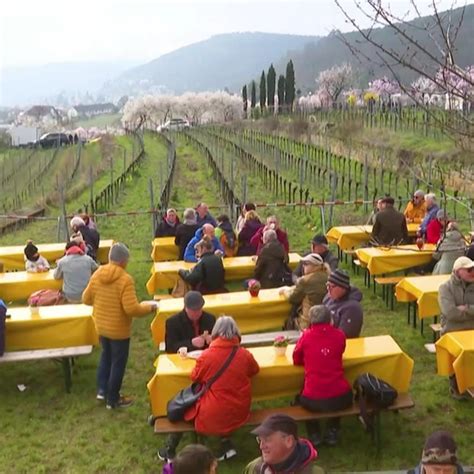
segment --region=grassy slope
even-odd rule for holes
[[[82,127],[86,128],[95,127],[104,128],[108,126],[120,126],[120,120],[122,116],[121,114],[104,114],[88,119],[81,119],[74,123],[74,127]]]
[[[124,385],[124,393],[137,395],[137,402],[133,407],[122,412],[109,412],[94,401],[95,385],[94,381],[98,352],[79,361],[72,394],[64,395],[60,368],[48,362],[1,367],[2,432],[4,441],[0,445],[0,472],[161,472],[154,458],[155,450],[163,439],[155,436],[145,422],[149,409],[145,384],[152,374],[152,363],[155,353],[149,333],[150,316],[135,322],[131,354]],[[386,310],[380,298],[374,297],[371,291],[364,291],[365,321],[363,335],[392,334],[406,352],[416,360],[412,389],[417,405],[415,409],[395,415],[389,414],[383,417],[384,448],[381,455],[377,456],[357,420],[344,420],[340,446],[333,449],[323,447],[320,451],[320,464],[331,471],[345,471],[407,468],[418,462],[423,439],[432,430],[442,427],[455,431],[459,446],[459,457],[467,464],[474,464],[471,434],[474,430],[472,403],[455,402],[448,397],[446,379],[435,376],[435,358],[423,350],[423,343],[430,339],[428,334],[423,338],[406,324],[406,306],[399,304],[394,312]],[[149,258],[151,230],[150,217],[140,216],[99,221],[102,236],[126,241],[132,249],[132,259],[129,270],[134,275],[140,297],[146,297],[144,288],[150,266]],[[217,203],[218,197],[203,159],[187,147],[181,146],[177,148],[179,158],[172,204],[185,207],[201,200]],[[149,156],[138,174],[128,186],[116,210],[145,209],[148,202],[148,177],[156,175],[157,165],[166,157],[162,144],[148,138],[146,144]],[[240,456],[219,468],[220,473],[240,473],[246,462],[258,454],[257,446],[246,428],[234,434]],[[309,238],[312,230],[299,228],[284,218],[284,224],[288,227],[291,241]],[[21,394],[16,388],[17,383],[25,383],[29,388]],[[264,403],[273,406],[284,405],[286,400],[275,400]],[[362,288],[362,277],[356,277],[355,283]],[[24,241],[23,237],[14,235],[14,241]],[[192,439],[187,436],[182,445]],[[463,430],[457,429],[462,422]]]

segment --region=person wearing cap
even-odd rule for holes
[[[224,250],[219,240],[215,235],[215,228],[212,224],[206,223],[201,227],[197,229],[194,236],[188,243],[185,250],[184,255],[184,261],[189,262],[198,262],[198,257],[196,254],[196,246],[206,235],[211,240],[214,248],[214,252],[218,255],[224,255]]]
[[[109,263],[101,266],[93,275],[82,296],[82,303],[93,306],[93,318],[102,349],[97,372],[97,400],[106,400],[106,409],[111,409],[129,407],[133,402],[133,398],[122,396],[120,392],[128,358],[131,334],[132,318],[144,316],[155,311],[157,307],[157,303],[139,303],[136,295],[133,277],[126,270],[130,256],[128,248],[122,243],[114,243],[109,252]]]
[[[191,375],[192,382],[205,386],[219,370],[235,348],[235,353],[228,366],[192,407],[187,410],[184,416],[185,421],[194,421],[195,431],[201,434],[220,437],[220,448],[217,457],[219,461],[225,461],[235,456],[237,452],[230,438],[231,434],[249,420],[252,397],[251,388],[251,378],[259,372],[259,367],[252,354],[246,349],[240,346],[241,334],[233,318],[229,316],[221,316],[216,322],[212,330],[210,345],[197,360]],[[168,436],[166,446],[158,452],[159,459],[166,459],[173,458],[180,436]]]
[[[414,469],[407,471],[407,474],[463,474],[464,470],[457,458],[457,446],[455,440],[449,432],[443,431],[434,431],[426,440],[422,452],[420,464]]]
[[[57,266],[54,270],[53,275],[54,279],[58,280],[62,280],[62,289],[63,295],[69,303],[80,303],[82,299],[83,293],[88,285],[92,275],[98,269],[98,264],[90,256],[85,254],[81,247],[74,241],[69,241],[66,245],[65,255],[57,261]]]
[[[164,237],[175,237],[177,228],[180,222],[175,209],[171,208],[166,211],[166,214],[162,217],[160,222],[156,228],[155,233],[155,238]]]
[[[289,245],[287,233],[280,228],[278,218],[274,215],[270,216],[266,219],[266,224],[257,230],[257,231],[253,236],[250,241],[251,245],[256,248],[256,255],[260,255],[262,249],[265,244],[263,240],[263,234],[268,230],[274,230],[277,235],[277,239],[283,247],[286,253],[290,252],[289,251]]]
[[[261,456],[250,462],[243,471],[244,474],[273,474],[280,473],[303,474],[323,474],[325,471],[314,463],[319,455],[309,440],[302,438],[298,436],[298,427],[296,421],[288,415],[282,414],[275,414],[269,416],[255,429],[251,433],[257,436],[257,442],[261,452]]]
[[[334,326],[342,330],[345,334],[347,338],[359,338],[363,323],[363,311],[361,303],[362,298],[362,294],[359,289],[350,285],[350,278],[347,272],[338,268],[330,274],[327,284],[327,293],[323,300],[323,304],[330,310],[332,317]]]
[[[256,255],[257,251],[257,247],[251,244],[251,240],[258,230],[263,227],[263,225],[260,218],[255,210],[250,210],[246,212],[242,227],[238,234],[238,240],[239,246],[237,254],[239,256],[251,256]]]
[[[40,255],[37,247],[32,241],[28,241],[26,246],[24,250],[25,260],[25,270],[30,273],[38,273],[45,272],[49,271],[50,265],[48,261],[44,257]]]
[[[404,215],[406,219],[407,223],[416,223],[421,224],[426,213],[426,203],[424,197],[424,193],[421,189],[414,192],[412,199],[408,202],[406,207],[404,211]]]
[[[445,228],[448,225],[449,221],[447,213],[443,209],[439,209],[436,214],[436,217],[429,222],[426,228],[425,242],[431,244],[437,244],[441,238]]]
[[[316,253],[312,253],[302,258],[302,264],[304,275],[297,279],[295,287],[283,287],[280,291],[289,301],[292,305],[296,307],[296,311],[292,310],[291,315],[296,314],[295,325],[287,325],[287,327],[295,327],[301,330],[306,329],[309,325],[309,311],[312,306],[321,304],[326,293],[326,285],[330,271],[329,266],[325,263],[320,255]]]
[[[165,349],[167,353],[175,353],[182,347],[186,347],[188,351],[203,349],[209,346],[211,339],[210,335],[214,326],[216,319],[213,315],[207,312],[203,311],[205,301],[200,292],[196,291],[189,291],[184,298],[184,306],[183,310],[167,319],[165,327]]]
[[[87,248],[87,255],[91,256],[95,261],[100,243],[100,237],[99,232],[95,229],[87,227],[87,226],[83,219],[79,216],[74,216],[70,222],[70,227],[74,233],[80,232],[81,233]]]
[[[372,230],[372,238],[378,245],[396,245],[406,243],[408,243],[408,231],[405,216],[394,208],[395,200],[391,197],[385,197],[383,200],[383,209],[377,213]]]
[[[441,315],[440,319],[442,335],[453,331],[474,330],[474,261],[465,256],[461,256],[454,262],[453,269],[450,279],[439,286],[438,299]],[[464,398],[464,395],[459,393],[455,376],[453,374],[450,378],[450,392],[453,398]]]
[[[191,270],[183,269],[178,270],[179,276],[194,289],[203,294],[213,294],[227,292],[225,285],[225,272],[221,257],[215,254],[213,244],[209,236],[204,235],[202,239],[195,245],[198,262]]]
[[[309,313],[310,328],[304,332],[297,343],[293,353],[293,364],[304,366],[304,382],[302,391],[298,398],[299,403],[306,409],[316,412],[330,412],[342,410],[351,406],[353,402],[353,394],[351,386],[345,377],[342,360],[346,345],[346,337],[343,331],[334,327],[329,309],[323,305],[312,306]],[[330,446],[337,445],[340,420],[339,418],[330,418],[327,423],[325,436],[322,438],[319,422],[314,420],[307,423],[307,428],[312,444],[317,447],[324,442]]]
[[[305,254],[304,256],[311,254],[317,254],[321,256],[323,260],[329,267],[331,271],[333,271],[338,268],[339,261],[337,257],[329,249],[329,244],[327,239],[325,235],[321,234],[316,234],[313,238],[311,244],[311,251]],[[294,280],[296,283],[296,278],[303,276],[303,263],[301,260],[293,273]]]
[[[205,224],[209,224],[213,226],[214,228],[218,226],[217,225],[216,221],[213,216],[209,213],[209,209],[207,204],[203,202],[202,202],[197,205],[197,206],[195,210],[196,211],[197,219],[197,224],[201,227]]]
[[[196,212],[191,208],[186,208],[183,214],[183,222],[177,225],[176,230],[175,239],[174,243],[179,247],[179,253],[178,260],[183,260],[185,251],[187,246],[189,242],[194,236],[199,227],[196,221]]]
[[[428,224],[434,219],[435,219],[439,208],[436,201],[436,197],[434,193],[429,193],[425,195],[426,210],[426,214],[421,223],[419,228],[418,233],[421,237],[426,237],[426,232]]]

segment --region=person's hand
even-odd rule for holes
[[[194,337],[191,341],[193,346],[199,348],[203,348],[205,344],[205,340],[203,336],[196,336],[198,337]]]
[[[462,312],[463,312],[467,311],[468,306],[466,305],[461,305],[457,306],[457,309]]]
[[[288,286],[284,286],[279,289],[279,294],[280,296],[285,294],[285,293],[289,288]]]
[[[258,258],[257,255],[253,255],[251,258],[252,262],[256,262]]]
[[[224,253],[219,249],[218,249],[216,250],[215,250],[214,254],[219,257],[223,257]]]
[[[212,339],[212,338],[208,331],[204,331],[202,335],[203,339],[204,339],[206,344],[209,345],[211,343]]]
[[[413,223],[414,221],[414,219],[407,218],[406,221],[407,219],[407,223]]]

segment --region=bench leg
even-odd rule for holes
[[[66,392],[69,393],[71,392],[72,382],[72,369],[71,358],[67,357],[63,358],[62,359],[62,363],[64,375]]]
[[[395,289],[393,285],[391,285],[390,288],[390,308],[393,312],[394,308],[394,297]]]
[[[420,330],[422,336],[424,333],[424,319],[421,319],[420,322]]]
[[[416,322],[417,316],[417,308],[416,303],[414,303],[413,320],[413,328],[416,329],[417,325],[417,320]]]
[[[377,456],[380,452],[381,448],[381,414],[382,413],[378,412],[375,415],[375,422],[374,433]]]

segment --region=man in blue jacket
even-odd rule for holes
[[[422,237],[426,236],[426,232],[428,224],[434,219],[435,219],[438,211],[439,207],[436,202],[436,197],[434,193],[430,193],[425,195],[425,199],[427,211],[423,220],[420,225],[419,232]]]
[[[222,252],[224,255],[224,250],[220,242],[215,236],[215,229],[213,225],[209,224],[205,224],[197,230],[194,236],[190,241],[187,246],[184,255],[184,261],[189,262],[197,262],[198,260],[196,256],[195,245],[202,239],[203,235],[207,235],[211,238],[214,248],[214,252]]]

